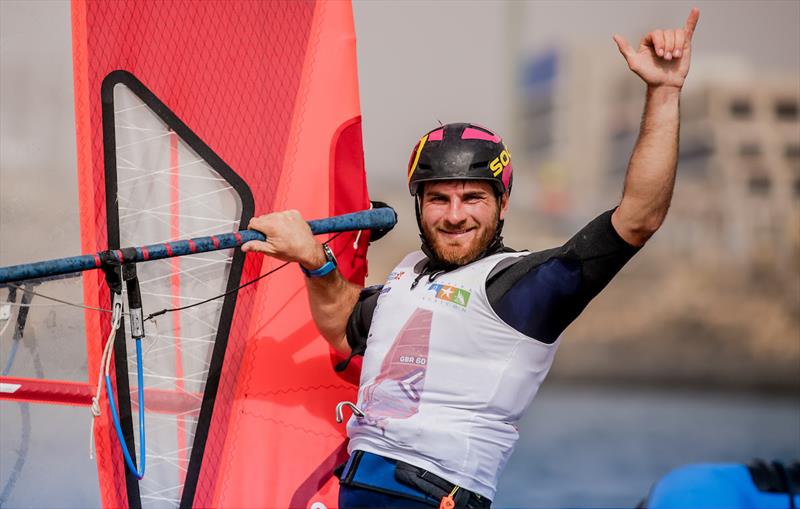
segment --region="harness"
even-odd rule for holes
[[[433,507],[456,507],[470,509],[482,509],[491,507],[491,500],[471,491],[460,487],[430,472],[407,463],[364,451],[356,450],[350,457],[347,462],[339,466],[334,472],[342,485],[367,489],[393,496],[405,498],[429,504]]]

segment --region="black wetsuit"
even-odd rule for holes
[[[638,250],[625,242],[611,225],[612,210],[598,216],[561,247],[517,257],[505,257],[491,271],[486,282],[487,296],[490,304],[499,317],[513,328],[534,340],[550,344],[556,341],[559,336]],[[415,502],[392,493],[382,481],[373,481],[383,489],[375,489],[343,483],[340,490],[340,507],[435,507],[439,496],[434,488],[423,489],[414,484],[417,497],[426,497],[431,503]],[[347,339],[352,349],[352,355],[364,355],[372,320],[382,286],[372,286],[362,291],[358,302],[350,316],[347,327]],[[426,282],[425,278],[436,278],[441,271],[431,270],[426,258],[416,266],[417,281]],[[471,498],[460,504],[464,507],[490,507],[490,501],[478,498],[477,502]],[[501,244],[489,254],[500,251],[510,251]],[[475,497],[472,493],[462,490],[464,497]],[[393,460],[377,457],[388,463]]]
[[[625,242],[611,225],[612,209],[602,214],[589,223],[561,247],[533,253],[519,258],[506,259],[495,267],[486,282],[487,295],[494,310],[505,322],[530,338],[546,343],[553,343],[558,337],[638,250]],[[347,338],[354,354],[363,354],[366,348],[366,341],[381,286],[373,286],[364,289],[348,321]]]

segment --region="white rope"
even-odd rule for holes
[[[77,304],[64,300],[42,294],[12,283],[8,283],[9,286],[26,293],[48,300],[57,302],[66,306],[103,312],[112,313],[112,310],[100,308]],[[39,305],[25,304],[19,304],[11,303],[12,305],[16,305],[22,307],[35,307]],[[53,304],[48,306],[54,306]]]
[[[89,455],[90,459],[94,460],[94,431],[95,419],[101,415],[101,411],[99,402],[104,384],[104,376],[109,375],[111,355],[113,351],[112,347],[116,333],[120,326],[123,308],[122,294],[113,293],[112,319],[112,327],[104,347],[103,353],[101,357],[100,369],[98,371],[98,377],[96,393],[92,399],[91,410],[93,417],[91,422]]]
[[[353,246],[354,250],[358,251],[358,244],[363,230],[358,230]],[[370,202],[370,206],[368,210],[372,210],[373,206],[372,202]]]
[[[151,351],[154,347],[157,342],[157,340],[161,338],[158,322],[156,319],[152,319],[154,331],[156,332],[149,334],[148,333],[145,337],[146,340],[150,340],[144,351],[143,357],[148,358]]]
[[[5,321],[6,322],[0,330],[0,337],[6,331],[8,327],[11,322],[11,320],[10,318]]]

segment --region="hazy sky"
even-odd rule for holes
[[[695,60],[689,80],[703,71],[703,64],[722,54],[739,56],[759,71],[778,69],[800,75],[800,1],[704,1],[700,2],[570,1],[397,1],[357,0],[353,5],[358,43],[359,73],[367,172],[372,188],[385,183],[402,187],[409,151],[420,135],[438,122],[467,121],[481,122],[510,138],[511,100],[516,66],[526,56],[566,42],[583,41],[597,48],[598,57],[615,58],[616,65],[625,66],[610,37],[616,31],[633,42],[651,28],[682,26],[692,4],[700,7],[701,17],[695,40]],[[31,80],[53,83],[50,92],[37,100],[52,102],[50,109],[59,122],[51,122],[44,145],[70,155],[56,158],[61,161],[71,158],[73,138],[62,136],[63,126],[71,126],[71,111],[60,113],[59,104],[71,106],[71,76],[69,18],[69,2],[62,0],[29,2],[0,0],[0,54],[4,65],[17,69],[18,58],[43,64],[24,67]],[[0,88],[4,159],[9,160],[28,147],[14,140],[16,134],[25,135],[34,116],[14,113],[30,104],[26,88],[15,85],[20,77],[5,73]],[[37,60],[37,51],[57,47],[64,56]],[[41,49],[29,44],[29,40],[42,40]],[[51,15],[39,16],[45,10]]]
[[[387,183],[402,186],[408,154],[416,139],[438,122],[469,121],[484,123],[502,134],[509,132],[511,122],[509,94],[513,91],[515,48],[524,56],[567,41],[582,41],[595,46],[599,57],[617,56],[616,64],[626,66],[610,36],[616,31],[633,43],[652,28],[673,28],[682,26],[692,6],[700,7],[701,17],[695,36],[693,74],[702,73],[702,64],[722,55],[738,55],[759,71],[779,70],[800,73],[800,1],[702,1],[698,2],[572,1],[491,2],[487,1],[369,1],[354,2],[367,170],[372,187]]]

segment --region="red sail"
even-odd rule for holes
[[[311,219],[369,208],[363,161],[352,6],[345,2],[284,1],[176,1],[124,0],[116,1],[72,0],[76,126],[78,146],[82,251],[93,252],[111,247],[138,218],[110,190],[120,193],[133,179],[123,175],[130,146],[118,142],[126,120],[120,116],[122,100],[146,111],[145,122],[160,122],[168,141],[164,151],[168,205],[152,213],[165,220],[167,231],[182,232],[181,214],[190,216],[179,168],[195,156],[240,192],[232,206],[242,213],[234,221],[247,220],[248,192],[256,214],[295,208]],[[175,464],[170,478],[153,481],[173,489],[169,497],[127,478],[119,445],[106,411],[98,421],[95,432],[102,504],[111,507],[168,503],[205,507],[289,507],[336,506],[338,487],[331,471],[344,456],[344,428],[333,421],[336,402],[356,397],[357,365],[340,376],[332,370],[338,358],[320,336],[310,316],[302,273],[292,266],[239,293],[231,306],[222,305],[215,320],[204,384],[191,378],[188,331],[195,316],[181,315],[168,322],[174,340],[164,351],[174,369],[169,385],[157,388],[161,397],[153,410],[145,395],[145,415],[173,413],[176,417],[167,432],[153,431],[153,440],[175,440],[175,456],[156,463],[145,477],[166,471],[163,462]],[[356,283],[364,282],[368,237],[365,231],[353,248],[357,234],[344,234],[332,243],[343,274]],[[90,385],[95,386],[102,344],[110,328],[108,317],[86,312]],[[249,254],[236,269],[236,259],[225,261],[231,285],[244,283],[277,266],[273,260]],[[84,275],[85,304],[108,307],[110,298],[99,273]],[[186,274],[166,277],[176,303],[189,298]],[[135,377],[118,358],[116,385],[134,389]],[[197,410],[185,411],[186,399],[202,400]],[[138,411],[136,400],[123,393],[132,414]],[[185,261],[173,264],[175,271],[188,270]]]

